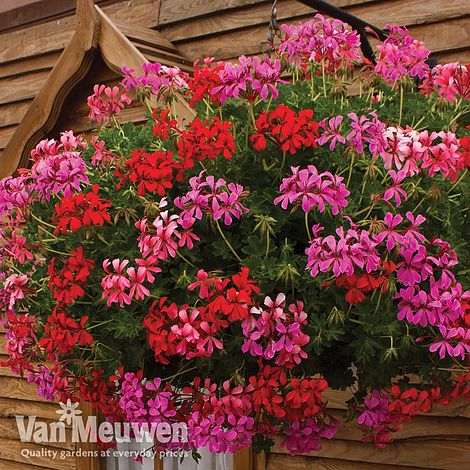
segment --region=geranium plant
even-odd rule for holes
[[[121,87],[96,86],[88,101],[90,116],[100,125],[89,141],[67,130],[56,140],[42,140],[32,153],[32,167],[1,181],[2,248],[1,296],[7,340],[8,366],[38,385],[41,397],[88,401],[108,419],[116,421],[187,423],[189,435],[188,450],[207,446],[211,452],[233,452],[248,446],[269,447],[275,435],[292,454],[320,450],[320,438],[332,438],[340,422],[329,414],[325,394],[328,387],[352,391],[349,418],[355,416],[366,440],[382,446],[415,414],[460,397],[470,397],[470,334],[469,293],[462,284],[468,272],[468,185],[470,68],[457,63],[428,67],[429,51],[403,28],[390,26],[388,39],[378,45],[375,64],[361,58],[359,35],[343,22],[318,16],[302,24],[282,27],[286,37],[270,57],[240,57],[237,63],[220,63],[209,59],[196,64],[193,76],[159,64],[144,64],[141,72],[125,69]],[[119,124],[115,116],[130,102],[129,95],[149,106],[147,125]],[[170,110],[176,97],[187,99],[196,112],[193,121],[183,121]]]

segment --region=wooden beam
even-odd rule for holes
[[[137,70],[141,70],[141,65],[148,61],[145,57],[129,39],[125,36],[99,7],[95,6],[100,18],[100,34],[99,45],[103,58],[108,66],[117,73],[122,74],[121,68],[124,64]],[[179,96],[176,99],[172,104],[174,113],[183,121],[190,121],[194,119],[196,113],[190,107],[186,100]]]
[[[58,117],[65,99],[73,88],[87,74],[93,59],[93,49],[87,52],[83,50],[81,37],[80,33],[75,33],[70,43],[65,49],[31,105],[24,118],[17,128],[4,151],[0,163],[0,179],[15,172],[18,167],[23,167],[27,165],[31,151],[40,139],[52,129]]]
[[[97,47],[99,36],[99,28],[100,24],[98,15],[94,7],[94,0],[77,0],[76,17],[76,30],[79,34],[82,45],[84,51],[88,51]]]

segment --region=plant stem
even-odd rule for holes
[[[305,226],[308,238],[310,241],[312,238],[312,234],[311,236],[309,225],[309,221],[308,212],[305,212],[304,221],[305,219]]]
[[[325,69],[325,64],[323,60],[322,62],[322,73],[323,89],[323,93],[325,98],[327,97],[326,86]]]
[[[225,235],[218,221],[216,220],[215,219],[215,223],[221,236],[230,250],[234,255],[239,262],[242,263],[243,261],[237,253]]]
[[[403,107],[404,91],[402,83],[400,83],[400,103],[399,114],[399,118],[398,125],[401,125],[403,111]]]
[[[191,266],[195,268],[196,268],[196,265],[195,265],[183,255],[178,251],[176,251],[177,255],[187,263]]]
[[[468,170],[466,169],[465,169],[460,178],[454,183],[450,189],[449,188],[448,194],[450,194],[455,188],[464,178],[467,174]]]

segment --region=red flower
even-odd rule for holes
[[[164,196],[167,190],[172,188],[173,170],[179,167],[178,163],[173,158],[173,153],[170,151],[157,151],[152,153],[148,153],[143,148],[139,151],[135,150],[131,152],[131,158],[124,163],[124,168],[118,168],[113,174],[121,179],[116,186],[118,190],[125,182],[130,182],[137,185],[137,191],[139,196],[145,196],[145,192],[156,193],[160,196]]]
[[[313,109],[301,110],[298,114],[286,106],[281,104],[277,108],[267,113],[262,111],[256,121],[256,130],[259,131],[250,137],[250,141],[255,149],[259,151],[264,150],[266,143],[265,137],[273,142],[280,147],[283,152],[287,152],[294,154],[303,147],[317,147],[316,141],[318,136],[318,130],[319,126],[317,122],[313,120]]]
[[[465,136],[461,138],[460,139],[460,144],[463,149],[462,156],[464,160],[464,163],[466,167],[470,167],[470,136]]]
[[[55,208],[55,212],[52,219],[58,225],[53,233],[57,234],[61,233],[66,234],[68,231],[75,232],[83,226],[88,228],[92,226],[103,226],[105,222],[110,222],[110,217],[107,211],[111,204],[110,200],[98,197],[99,185],[92,185],[90,193],[80,193],[76,195],[68,197],[64,196]]]
[[[67,314],[69,313],[58,305],[49,316],[45,328],[45,333],[39,342],[40,347],[45,348],[49,360],[56,360],[58,355],[69,354],[77,344],[83,347],[90,346],[93,342],[93,337],[84,329],[85,325],[88,320],[88,316],[83,316],[78,323]]]
[[[181,163],[184,169],[192,168],[194,165],[194,161],[202,161],[206,159],[212,160],[221,155],[226,159],[230,159],[236,150],[234,136],[230,133],[231,123],[228,121],[223,122],[217,117],[213,117],[211,121],[198,118],[191,122],[188,129],[182,132],[180,138],[177,143],[179,157],[183,159]]]
[[[220,106],[220,96],[221,92],[215,94],[211,93],[214,88],[221,85],[222,83],[219,73],[224,67],[224,63],[218,63],[212,66],[213,58],[206,58],[204,61],[204,67],[200,67],[197,60],[194,64],[194,74],[193,78],[189,83],[190,93],[192,97],[189,105],[194,108],[194,105],[204,99],[207,99],[217,106]]]
[[[79,246],[76,250],[71,251],[70,256],[63,264],[63,270],[57,271],[55,265],[56,258],[52,258],[48,268],[48,272],[49,276],[48,285],[56,301],[61,304],[70,305],[76,299],[84,295],[84,287],[90,273],[94,266],[94,260],[84,258],[83,246]]]

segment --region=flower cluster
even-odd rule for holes
[[[305,147],[315,148],[318,134],[318,123],[313,120],[313,109],[302,110],[297,113],[285,105],[281,104],[273,110],[269,112],[261,112],[255,123],[256,133],[251,136],[250,140],[253,146],[258,151],[263,151],[266,147],[266,139],[276,144],[283,152],[293,154]]]
[[[184,219],[191,218],[201,220],[204,214],[208,214],[216,221],[222,218],[225,225],[231,225],[234,219],[239,219],[243,214],[248,212],[248,208],[243,205],[243,200],[248,193],[244,189],[241,185],[233,183],[227,183],[224,179],[220,178],[216,180],[213,176],[205,176],[202,171],[198,176],[191,178],[189,182],[191,189],[185,195],[176,198],[174,202],[175,206],[181,209],[180,217]]]
[[[294,304],[289,305],[287,313],[284,308],[285,302],[285,294],[279,294],[274,301],[269,297],[265,297],[264,306],[260,308],[254,307],[250,310],[251,315],[242,322],[243,334],[245,338],[242,348],[242,352],[248,352],[255,357],[261,357],[266,360],[275,360],[275,364],[279,366],[292,367],[307,358],[307,354],[302,348],[308,344],[310,337],[302,331],[302,327],[307,324],[307,315],[303,308],[303,303],[298,301]]]
[[[55,234],[65,234],[68,232],[74,232],[85,226],[87,230],[94,226],[102,227],[106,222],[110,222],[110,217],[107,211],[111,205],[110,201],[98,196],[99,186],[95,184],[91,186],[91,191],[87,193],[82,192],[78,194],[69,196],[64,196],[56,206],[52,219],[57,225],[54,231]]]
[[[358,33],[352,30],[348,24],[336,19],[325,18],[321,14],[317,14],[314,19],[295,25],[282,25],[281,27],[285,33],[285,38],[279,47],[279,51],[286,54],[289,62],[298,65],[307,61],[323,64],[329,70],[334,71],[342,67],[352,68],[357,63],[361,62],[360,47],[360,37]]]
[[[127,103],[128,106],[132,101],[119,86],[107,87],[102,84],[96,84],[93,89],[94,93],[87,98],[87,104],[90,110],[89,115],[90,120],[95,120],[101,123],[120,113]]]
[[[221,103],[225,103],[228,98],[243,98],[250,102],[256,101],[258,99],[267,100],[270,95],[273,99],[277,99],[279,94],[276,85],[286,82],[280,78],[281,72],[281,63],[279,59],[272,60],[268,57],[258,58],[260,57],[250,57],[240,56],[238,65],[226,62],[219,72],[220,85],[211,86],[211,94],[215,100],[220,100]]]
[[[189,285],[188,289],[192,291],[198,288],[198,297],[205,303],[192,308],[188,305],[178,306],[174,303],[168,305],[165,297],[158,302],[154,301],[144,321],[144,325],[148,332],[148,341],[155,353],[156,359],[164,364],[169,363],[169,357],[176,355],[184,356],[188,359],[195,357],[210,357],[216,349],[222,350],[223,346],[220,338],[221,332],[229,326],[229,322],[233,322],[247,319],[249,315],[249,307],[254,304],[252,296],[258,293],[259,289],[249,277],[249,272],[248,268],[242,268],[241,272],[225,279],[212,276],[202,270],[198,271],[197,281]]]
[[[387,37],[382,44],[377,45],[377,49],[379,53],[375,67],[373,71],[386,80],[391,84],[404,77],[416,77],[423,79],[430,69],[425,60],[429,57],[430,50],[425,47],[423,42],[412,38],[406,28],[397,26],[386,25],[387,33]]]
[[[126,92],[135,89],[158,96],[163,96],[167,98],[176,92],[188,88],[188,83],[189,75],[177,67],[170,67],[157,63],[152,63],[148,62],[141,65],[142,72],[137,74],[134,68],[130,69],[124,66],[122,70],[124,77],[122,84]]]
[[[292,176],[283,179],[279,189],[280,195],[274,200],[274,204],[280,204],[283,209],[287,208],[289,204],[300,205],[303,211],[307,213],[316,206],[321,214],[326,210],[326,204],[331,206],[331,213],[336,216],[344,206],[345,208],[348,204],[347,199],[350,193],[343,182],[343,178],[332,174],[330,172],[318,173],[317,169],[314,165],[310,165],[305,169],[300,170],[299,167],[291,167]]]
[[[428,95],[435,92],[444,99],[449,101],[453,101],[460,97],[465,100],[470,100],[470,66],[461,64],[457,62],[443,64],[439,64],[432,68],[428,73],[420,86],[421,91]]]
[[[119,189],[126,183],[137,184],[137,192],[141,197],[148,193],[155,193],[160,196],[164,196],[167,190],[173,187],[172,181],[173,181],[175,169],[179,167],[178,162],[173,159],[173,153],[170,151],[157,151],[149,153],[143,149],[139,150],[133,150],[129,159],[125,160],[123,164],[115,170],[115,175],[120,179],[115,188]]]
[[[221,86],[222,82],[220,74],[224,67],[224,63],[220,62],[213,65],[213,58],[205,58],[202,67],[197,60],[194,64],[194,73],[192,79],[188,81],[190,92],[192,96],[190,104],[193,108],[197,102],[198,103],[205,99],[209,100],[214,104],[219,106],[221,104],[220,97],[221,92],[214,92],[214,88]]]
[[[85,258],[83,247],[79,246],[76,250],[72,250],[69,257],[63,263],[62,269],[58,270],[56,266],[56,258],[52,258],[48,266],[48,276],[49,274],[48,286],[57,303],[64,305],[70,305],[78,298],[83,296],[85,292],[84,287],[86,286],[87,280],[94,266],[94,260]]]
[[[468,393],[469,374],[459,374],[456,378],[450,391],[445,393],[438,387],[431,387],[427,389],[422,389],[415,387],[409,387],[403,390],[397,385],[393,385],[390,390],[382,391],[375,389],[366,397],[357,420],[363,433],[363,442],[373,442],[380,449],[393,440],[393,434],[401,430],[404,423],[410,421],[413,416],[430,412],[435,404],[447,404],[453,399],[463,397]]]
[[[377,248],[377,242],[373,240],[368,230],[358,230],[351,228],[346,231],[341,227],[336,230],[336,236],[328,234],[325,238],[319,235],[325,229],[317,224],[312,228],[313,236],[306,251],[307,257],[307,268],[313,277],[317,276],[319,272],[327,273],[331,270],[336,277],[342,274],[353,275],[356,267],[369,273],[378,270],[380,263],[380,257]]]
[[[126,69],[120,87],[97,86],[89,100],[91,117],[102,123],[89,140],[64,131],[57,140],[42,140],[32,152],[32,167],[0,181],[0,321],[5,330],[7,360],[1,362],[36,385],[40,398],[88,402],[110,422],[132,422],[141,425],[186,423],[188,442],[157,443],[156,450],[208,448],[211,452],[234,452],[249,446],[269,448],[274,438],[293,455],[319,451],[322,439],[332,439],[340,422],[328,413],[328,386],[354,389],[347,415],[357,417],[365,439],[383,447],[411,417],[457,398],[470,399],[470,295],[462,283],[470,257],[467,232],[469,132],[462,124],[468,112],[468,66],[452,64],[427,70],[427,50],[404,29],[391,26],[389,39],[379,44],[375,72],[369,61],[358,75],[350,69],[361,61],[358,33],[340,21],[317,16],[310,22],[281,28],[287,35],[271,58],[240,57],[237,63],[215,62],[210,58],[197,65],[194,78],[176,68],[144,63],[141,73]],[[115,117],[127,103],[130,90],[143,105],[158,104],[147,123],[119,125]],[[189,100],[195,117],[182,120],[173,101]],[[348,94],[351,81],[361,92]],[[414,84],[423,76],[422,94]]]
[[[57,360],[58,355],[65,355],[71,353],[74,347],[78,345],[82,347],[89,346],[93,343],[93,337],[86,331],[85,326],[88,320],[88,316],[82,316],[78,322],[69,316],[68,312],[61,307],[56,306],[48,318],[45,327],[44,335],[39,342],[39,346],[45,350],[49,360]]]

